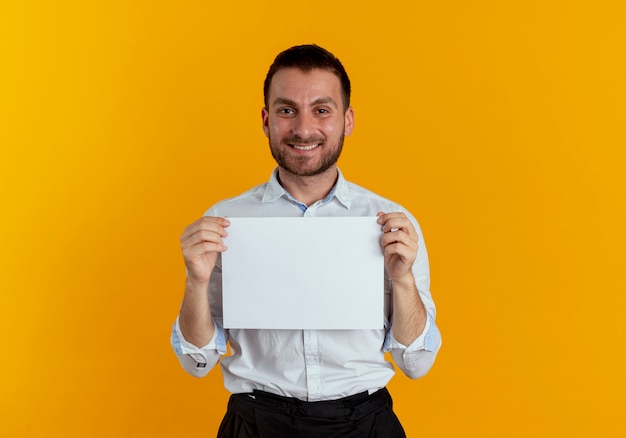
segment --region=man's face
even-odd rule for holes
[[[353,131],[353,111],[350,107],[344,112],[340,80],[333,72],[321,69],[314,69],[308,72],[304,72],[296,68],[285,68],[277,71],[273,77],[268,91],[268,107],[263,109],[262,114],[264,132],[268,138],[272,155],[282,170],[298,176],[312,176],[321,174],[334,167],[341,152],[344,137]]]

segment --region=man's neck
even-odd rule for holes
[[[282,187],[297,200],[308,206],[316,202],[325,198],[332,189],[338,178],[338,171],[335,165],[320,175],[310,176],[299,176],[290,173],[280,167],[278,169],[278,179]]]

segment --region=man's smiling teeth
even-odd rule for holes
[[[313,149],[319,145],[319,143],[314,143],[316,144],[306,145],[298,145],[292,144],[292,146],[296,149],[304,151],[312,150]]]

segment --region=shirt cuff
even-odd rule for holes
[[[401,349],[407,352],[423,351],[424,350],[432,352],[436,352],[437,348],[438,330],[431,315],[427,312],[427,319],[422,333],[410,344],[408,346],[401,343],[394,338],[392,327],[390,327],[385,342],[384,349],[385,353],[394,349]]]
[[[199,348],[185,339],[180,328],[179,319],[178,317],[173,326],[171,338],[171,343],[173,348],[178,356],[188,355],[192,357],[199,365],[207,363],[207,353],[217,350],[221,354],[226,354],[226,347],[225,336],[223,328],[214,319],[214,332],[210,341],[205,345]]]

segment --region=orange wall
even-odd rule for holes
[[[183,373],[168,345],[169,331],[182,297],[184,268],[177,241],[182,229],[213,203],[267,179],[273,166],[260,123],[263,77],[276,52],[294,44],[316,42],[339,54],[353,79],[356,126],[340,163],[346,177],[406,205],[420,219],[431,254],[433,285],[445,345],[430,375],[415,382],[398,375],[391,385],[396,408],[410,436],[489,437],[622,436],[626,431],[622,410],[626,400],[624,298],[626,150],[625,120],[624,2],[595,1],[307,2],[286,5],[257,2],[81,2],[2,2],[0,3],[1,289],[0,435],[14,437],[174,437],[201,431],[213,437],[227,400],[219,371],[199,381]]]

